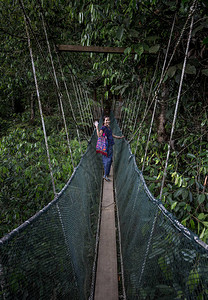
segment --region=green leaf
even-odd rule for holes
[[[206,227],[208,227],[208,222],[202,222],[202,224]]]
[[[200,220],[204,220],[206,217],[204,213],[200,213],[197,218]]]
[[[157,53],[160,48],[160,45],[158,44],[149,48],[149,53]]]
[[[203,239],[206,228],[205,227],[200,235],[200,239]]]
[[[185,208],[188,212],[191,212],[191,207],[188,203]]]
[[[203,40],[203,44],[206,45],[208,44],[208,37],[207,37]]]
[[[123,63],[125,63],[129,56],[129,54],[128,54],[123,61]]]
[[[187,217],[181,221],[181,223],[182,225],[186,226],[186,224],[187,220],[191,217],[189,216]]]
[[[193,231],[195,228],[195,224],[193,220],[191,218],[190,222],[191,228]]]
[[[145,51],[149,51],[149,47],[146,43],[142,43],[142,45]]]
[[[131,47],[127,47],[124,51],[124,54],[128,55],[128,53],[129,55],[132,49]]]
[[[174,76],[177,69],[176,66],[173,66],[169,68],[167,72],[167,75],[171,78]]]
[[[182,195],[183,200],[187,199],[189,195],[188,190],[184,188]]]
[[[208,69],[203,69],[201,73],[206,76],[208,76]]]
[[[135,49],[135,52],[141,56],[143,54],[144,50],[143,46],[142,45],[138,45]]]
[[[193,158],[197,158],[196,157],[194,154],[189,153],[188,152],[187,157]]]
[[[196,67],[192,65],[188,64],[187,64],[185,69],[185,73],[190,74],[196,74]]]
[[[121,25],[118,29],[117,34],[116,35],[117,39],[121,41],[121,40],[123,36],[124,31],[124,27],[122,26]]]
[[[129,32],[130,36],[133,37],[139,37],[140,33],[134,29],[130,29]]]
[[[206,123],[207,120],[206,119],[201,122],[201,127],[203,127]],[[205,154],[203,153],[202,153],[203,156]],[[200,155],[201,156],[201,152]]]
[[[175,210],[174,209],[176,206],[178,202],[176,201],[174,202],[173,202],[171,206],[171,210]]]
[[[179,188],[174,194],[175,199],[176,198],[180,196],[184,191],[184,188]]]
[[[102,76],[104,76],[106,72],[106,69],[103,69],[102,74]]]
[[[200,194],[199,196],[198,194],[198,203],[201,204],[205,201],[205,195],[204,194]]]

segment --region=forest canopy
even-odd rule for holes
[[[54,196],[51,185],[37,96],[33,75],[26,28],[29,32],[39,88],[57,190],[62,188],[72,173],[73,169],[64,131],[64,124],[60,114],[59,92],[54,81],[49,52],[43,24],[44,20],[62,95],[72,148],[73,157],[76,166],[87,145],[86,136],[89,138],[93,130],[92,122],[89,121],[90,109],[81,116],[79,102],[75,101],[79,89],[86,92],[91,111],[95,112],[95,107],[107,110],[121,104],[120,125],[127,140],[134,138],[131,143],[131,149],[136,156],[138,167],[142,169],[148,186],[155,197],[159,197],[168,147],[170,147],[170,154],[162,197],[163,204],[187,227],[198,234],[203,241],[208,242],[208,188],[205,183],[208,170],[208,152],[207,148],[208,136],[208,121],[207,117],[208,97],[207,83],[208,71],[208,38],[207,34],[208,20],[208,1],[158,1],[154,0],[144,1],[65,1],[61,0],[15,1],[4,0],[0,4],[0,79],[0,152],[2,160],[0,171],[1,192],[0,201],[2,235],[19,225],[49,202]],[[87,46],[124,47],[124,54],[88,53],[57,53],[56,46],[62,44]],[[59,57],[72,102],[73,110],[68,102],[58,58]],[[153,99],[158,99],[148,145],[148,152],[145,151],[151,122],[154,111]],[[185,56],[187,58],[182,84],[180,99],[178,97]],[[177,100],[179,101],[173,137],[171,134]],[[81,147],[77,137],[77,123],[80,129]],[[187,55],[186,49],[189,36],[190,40]],[[190,24],[193,19],[193,27],[190,33]]]

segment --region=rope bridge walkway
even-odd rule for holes
[[[103,186],[102,210],[101,217],[100,235],[99,242],[98,259],[96,276],[95,295],[95,300],[118,300],[118,285],[117,262],[116,239],[115,212],[114,209],[115,205],[113,191],[113,171],[111,167],[110,178],[110,182],[104,181]]]
[[[98,252],[100,224],[102,184],[102,161],[100,155],[96,155],[95,148],[97,137],[94,132],[86,151],[68,183],[55,199],[33,217],[4,237],[0,241],[0,299],[100,299],[96,295],[96,269],[99,264]],[[119,288],[119,297],[129,299],[208,299],[208,246],[175,219],[164,207],[159,200],[153,198],[146,185],[142,174],[137,168],[134,157],[127,142],[123,141],[115,141],[114,152],[114,182],[118,224],[111,225],[117,227],[119,232],[118,266],[121,270],[122,284]],[[120,134],[120,130],[113,116],[111,124],[115,134]]]
[[[146,185],[141,171],[137,168],[134,156],[130,149],[130,142],[137,136],[136,154],[143,123],[152,104],[154,106],[144,158],[145,162],[157,104],[159,90],[186,28],[190,24],[183,66],[172,125],[170,141],[173,135],[192,31],[194,14],[197,4],[194,0],[169,60],[167,60],[176,18],[174,18],[159,83],[154,87],[159,58],[159,53],[143,117],[136,131],[136,127],[144,91],[134,99],[130,94],[125,104],[127,109],[123,112],[121,128],[128,140],[129,126],[134,134],[128,142],[115,140],[114,153],[114,167],[113,171],[114,193],[112,182],[103,184],[103,169],[101,156],[96,154],[95,148],[97,139],[95,131],[89,143],[88,148],[76,169],[74,165],[61,91],[51,49],[55,47],[54,41],[49,42],[43,11],[40,4],[40,15],[50,63],[38,40],[24,5],[24,0],[19,0],[24,16],[28,45],[37,95],[54,195],[55,199],[34,216],[0,240],[0,299],[7,300],[26,299],[62,299],[129,299],[208,299],[208,246],[175,219],[165,208],[160,201],[152,196]],[[57,95],[57,104],[62,117],[68,146],[74,173],[61,192],[57,194],[55,186],[36,72],[36,68],[32,50],[30,34],[32,35],[52,79]],[[74,111],[74,104],[78,109],[81,124],[92,124],[94,120],[87,91],[71,72],[71,86],[74,97],[70,97],[59,55],[55,51],[60,72],[80,144],[79,122]],[[160,196],[161,200],[170,151],[169,143]],[[122,135],[113,115],[111,124],[114,134]],[[85,125],[84,128],[84,136],[88,141]],[[154,97],[149,103],[154,90]],[[115,206],[116,208],[116,224],[115,221]]]

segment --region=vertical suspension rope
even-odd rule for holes
[[[131,105],[131,96],[129,91],[129,99],[126,109],[126,115],[124,123],[124,129],[123,130],[125,136],[126,134],[127,129],[128,131],[128,124],[129,116],[129,112]]]
[[[43,59],[43,60],[47,66],[52,79],[53,83],[55,86],[56,88],[56,84],[54,79],[53,74],[51,71],[51,68],[50,68],[47,60],[44,54],[41,46],[33,30],[29,17],[27,15],[24,5],[23,0],[19,0],[20,5],[23,11],[23,13],[27,22],[27,26],[28,25],[30,30],[37,45],[41,55]],[[58,105],[59,112],[61,111],[60,109],[60,105],[58,100],[57,102],[57,106]]]
[[[154,231],[156,223],[158,216],[158,210],[157,210],[154,218],[151,230],[149,239],[147,245],[147,247],[141,272],[139,280],[139,287],[141,283],[141,282],[144,272],[146,264],[146,262],[150,247]],[[184,61],[181,77],[179,89],[179,93],[180,93],[182,85],[184,72],[185,69],[188,52],[189,45],[192,31],[193,25],[193,15],[192,17],[189,34],[185,56]],[[178,95],[174,117],[175,121],[176,120],[177,110],[180,96]],[[160,196],[160,200],[162,197],[162,192],[164,184],[165,176],[163,176],[163,182],[161,187]],[[190,11],[193,14],[196,1],[193,2],[195,3],[191,6]],[[167,154],[167,158],[170,158],[169,157],[169,154]],[[167,164],[168,159],[167,159],[166,160],[166,166]],[[169,145],[167,146],[170,146],[170,142]],[[170,153],[169,150],[168,152]],[[167,166],[166,169],[167,171]],[[173,130],[173,127],[172,128]]]
[[[64,123],[67,140],[68,147],[70,152],[71,160],[73,168],[74,170],[74,163],[71,146],[70,144],[68,131],[66,121],[65,115],[63,107],[62,98],[62,93],[61,95],[59,84],[57,78],[56,73],[52,56],[50,44],[48,38],[48,37],[44,20],[42,12],[41,11],[41,15],[43,27],[47,44],[49,54],[52,68],[53,69],[53,73],[56,85],[58,92],[58,96],[59,98],[62,115],[63,121]]]
[[[43,14],[41,10],[41,14],[43,26],[47,44],[51,62],[54,77],[55,85],[57,89],[58,93],[58,97],[60,104],[61,110],[65,128],[65,130],[67,138],[68,147],[70,151],[72,165],[74,170],[74,163],[72,155],[72,152],[69,139],[67,127],[66,123],[65,116],[63,108],[62,99],[62,94],[61,94],[57,78],[55,69],[51,52],[50,44],[49,43],[47,33],[43,16]],[[56,207],[58,214],[58,215],[61,225],[63,233],[65,243],[68,250],[68,254],[71,260],[71,253],[67,240],[67,236],[66,231],[63,220],[61,212],[59,207],[59,203],[57,201],[56,206]],[[75,272],[74,265],[72,261],[71,262],[72,269],[73,275],[74,280],[76,284],[77,285],[78,285]],[[41,3],[39,1],[39,5],[42,11]]]
[[[89,111],[92,124],[93,126],[94,119],[93,121],[93,116],[91,107],[90,103],[90,99],[89,99],[87,91],[85,91],[86,98],[88,102]]]
[[[140,138],[141,128],[143,127],[140,127],[140,131],[139,129],[138,134],[136,146],[134,154],[136,155],[137,151]]]
[[[132,129],[132,133],[133,131],[133,127],[135,122],[136,114],[136,108],[138,100],[138,93],[136,93],[136,96],[133,109],[132,118],[131,123]]]
[[[136,131],[135,130],[136,125],[138,118],[140,108],[141,104],[142,96],[141,98],[141,94],[140,97],[139,102],[136,113],[135,120],[133,127],[133,131],[132,132]],[[139,92],[137,89],[137,94],[139,98]]]
[[[160,82],[159,82],[155,92],[155,94],[153,98],[150,106],[149,106],[150,108],[152,104],[155,100],[158,94],[161,84],[170,65],[175,54],[177,48],[181,40],[187,25],[190,19],[194,12],[197,1],[198,0],[194,0],[192,6],[190,7],[190,11],[186,21],[182,29],[181,33],[175,46],[173,52],[169,61],[163,73],[163,75]],[[131,143],[138,132],[141,129],[140,126],[139,126],[135,133],[133,135],[129,142],[130,143]],[[148,112],[147,110],[146,115]]]
[[[83,100],[81,92],[80,84],[76,82],[75,81],[75,86],[77,90],[77,93],[81,109],[82,113],[83,121],[84,125],[86,123],[85,121],[86,117],[85,119],[86,116],[84,107],[83,102]]]
[[[127,99],[126,97],[124,101],[123,99],[123,104],[121,108],[121,130],[123,133],[124,120],[126,111],[124,105],[126,105],[126,104],[128,100],[128,96]]]
[[[131,94],[130,99],[128,111],[127,121],[126,123],[127,133],[125,133],[126,138],[128,141],[128,136],[130,131],[130,127],[133,114],[133,97],[134,89],[133,89]]]
[[[89,124],[89,126],[93,126],[92,127],[94,131],[93,121],[93,118],[91,118],[91,114],[90,109],[89,99],[88,99],[86,91],[84,91],[83,86],[82,88],[81,84],[79,84],[80,92],[82,99],[83,99],[86,113],[85,115],[87,119],[87,121]],[[90,135],[90,128],[89,127],[88,131]]]
[[[84,94],[86,99],[86,104],[89,116],[90,124],[91,125],[93,126],[93,118],[91,110],[89,98],[87,92],[88,91],[83,91]]]
[[[75,80],[75,85],[77,92],[77,94],[81,110],[82,111],[83,125],[85,124],[85,113],[83,105],[82,96],[80,92],[80,87],[79,82],[78,84]],[[87,134],[85,126],[84,127],[85,133]]]
[[[86,101],[86,105],[89,117],[89,122],[90,126],[92,129],[90,132],[90,134],[92,134],[94,130],[94,124],[93,124],[94,122],[92,113],[89,99],[87,92],[88,91],[84,91],[83,89],[83,92],[85,96]],[[90,131],[90,128],[89,129]]]
[[[144,98],[145,91],[147,80],[147,68],[145,74],[144,86],[142,88],[141,98]],[[148,101],[150,100],[147,100],[146,105],[147,108],[148,105]],[[146,111],[146,107],[145,109]]]
[[[138,135],[135,151],[135,156],[137,151],[138,145],[138,144],[140,137],[141,130],[142,124],[143,123],[146,116],[146,113],[149,101],[149,96],[146,102],[144,113],[144,115],[142,121],[140,123],[140,128],[138,132],[139,133]],[[144,92],[146,84],[146,80],[147,82],[146,78],[147,74],[147,69],[146,71],[145,80],[143,90],[142,88],[141,99],[139,100],[143,100],[142,99],[144,96]],[[139,102],[141,103],[141,101]]]
[[[71,78],[74,91],[76,100],[78,107],[79,111],[82,124],[84,125],[84,122],[81,108],[79,100],[79,98],[75,84],[74,76],[72,75],[71,74]],[[86,134],[85,127],[84,128],[84,134]]]
[[[136,146],[134,155],[135,153],[135,156],[138,148],[138,145],[140,137],[141,129],[142,129],[142,125],[146,116],[146,113],[148,109],[146,108],[148,108],[149,98],[148,98],[146,102],[144,113],[143,117],[141,123],[140,121],[139,132],[137,129],[138,136]],[[146,79],[145,77],[145,82],[143,90],[141,95],[141,99],[142,99],[144,95],[144,91],[146,84]],[[147,72],[146,70],[146,74],[147,76]]]
[[[52,184],[54,196],[58,195],[56,193],[56,192],[54,179],[51,162],[49,150],[48,144],[46,131],[45,126],[44,118],[43,117],[42,106],[40,98],[39,89],[36,75],[36,71],[33,56],[32,49],[31,45],[29,32],[27,26],[27,21],[25,15],[24,16],[25,25],[26,29],[26,33],[28,41],[28,45],[31,59],[33,73],[36,89],[37,96],[38,100],[39,108],[41,119],[45,142],[47,154],[50,173]],[[23,0],[19,0],[21,1]]]
[[[161,75],[160,82],[162,81],[163,75],[164,73],[167,60],[167,58],[171,42],[173,31],[175,26],[176,14],[177,13],[175,13],[171,29],[171,31],[168,43],[167,49],[165,55],[165,57],[162,70]]]
[[[85,123],[87,123],[87,122],[88,120],[89,121],[89,125],[92,125],[90,124],[91,118],[90,120],[90,115],[88,107],[87,99],[86,95],[83,91],[83,87],[82,89],[81,84],[78,84],[78,87],[80,95],[80,98],[81,104],[83,100],[83,111],[85,111],[85,116],[84,114],[85,118]],[[90,133],[88,129],[88,133],[90,136]],[[89,114],[89,118],[88,116]],[[86,118],[87,120],[86,122],[86,120]]]
[[[75,77],[74,75],[71,75],[71,79],[72,83],[75,96],[76,101],[78,106],[80,117],[82,122],[84,123],[83,120],[84,120],[80,104],[78,95],[79,95],[78,89],[77,87],[77,83],[75,86]],[[67,65],[69,69],[71,73],[72,74],[73,74],[73,73],[70,67]],[[89,140],[87,138],[84,132],[84,136],[87,141]],[[93,116],[92,118],[92,124],[93,122]],[[67,64],[66,61],[64,62]],[[83,95],[83,90],[82,93]],[[84,129],[85,131],[85,128]]]
[[[192,33],[193,25],[193,16],[192,16],[189,33],[186,49],[184,61],[182,70],[180,82],[177,99],[175,109],[174,116],[172,124],[171,132],[169,141],[168,145],[168,149],[167,154],[165,166],[163,176],[160,193],[160,200],[162,200],[163,187],[164,187],[165,180],[167,173],[168,162],[170,153],[171,146],[170,148],[170,143],[172,139],[175,127],[176,120],[178,108],[180,98],[181,94],[182,87],[185,70],[187,59],[189,47],[190,42]]]
[[[143,172],[147,155],[147,153],[149,145],[150,138],[152,130],[154,120],[155,116],[156,109],[158,101],[158,97],[155,98],[155,103],[152,116],[149,132],[147,141],[146,146],[144,158],[143,160],[142,171]],[[160,80],[161,82],[165,68],[166,63],[169,50],[172,37],[173,30],[175,25],[176,14],[174,15],[174,19],[173,21],[170,35],[166,52],[165,57],[161,74]],[[157,63],[158,65],[158,60]],[[159,56],[158,57],[159,59]],[[156,68],[157,70],[157,67]]]
[[[81,145],[80,134],[79,136],[79,131],[76,118],[72,104],[71,99],[69,95],[69,93],[65,78],[64,76],[62,67],[60,61],[58,53],[56,52],[57,53],[57,57],[61,73],[62,79],[64,83],[65,88],[67,97],[69,102],[72,114],[73,119],[75,123],[77,135],[80,148],[81,154],[82,156],[83,154]]]
[[[121,129],[123,133],[125,129],[125,123],[127,111],[128,106],[130,97],[129,98],[129,94],[126,101],[126,105],[123,116],[122,124]]]

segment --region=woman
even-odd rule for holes
[[[110,179],[108,177],[109,175],[112,162],[113,154],[113,150],[114,140],[113,138],[121,139],[125,137],[123,136],[117,136],[113,134],[112,135],[112,131],[110,127],[110,118],[106,116],[105,116],[103,120],[104,120],[103,125],[99,132],[98,126],[98,122],[95,122],[95,125],[98,137],[100,137],[104,134],[103,133],[107,136],[108,142],[107,156],[103,155],[102,154],[102,158],[104,169],[104,178],[106,181],[110,181]]]

